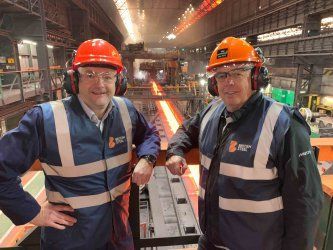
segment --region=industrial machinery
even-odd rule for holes
[[[300,111],[302,115],[309,125],[311,129],[311,137],[313,138],[322,137],[326,138],[333,137],[333,135],[332,118],[327,116],[327,115],[316,112],[312,112],[309,108],[302,108],[298,111]]]

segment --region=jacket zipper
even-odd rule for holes
[[[212,164],[215,157],[219,156],[219,152],[220,148],[224,147],[226,143],[228,137],[231,131],[228,127],[228,126],[230,122],[225,122],[227,123],[223,126],[220,137],[220,128],[219,130],[218,141],[216,146],[214,150],[214,156],[211,163]],[[205,188],[206,188],[205,196],[210,195],[211,197],[211,190],[213,189],[211,186],[211,181],[212,177],[211,176],[213,171],[212,168],[214,166],[211,165],[208,171],[208,174]],[[206,204],[207,200],[206,197],[205,198],[205,209],[204,207],[205,215],[205,228],[207,225],[207,221]],[[218,166],[216,166],[218,169],[219,163]]]

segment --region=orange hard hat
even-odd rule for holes
[[[93,40],[88,40],[84,42],[79,46],[73,62],[73,69],[75,70],[79,67],[89,64],[96,65],[109,65],[113,67],[117,68],[117,71],[121,71],[123,69],[123,65],[121,60],[121,56],[115,47],[106,41],[101,39],[91,39]]]
[[[227,37],[218,45],[212,53],[209,61],[209,65],[207,67],[207,71],[211,71],[213,69],[222,65],[233,63],[243,63],[250,62],[263,64],[263,60],[259,56],[255,50],[250,44],[243,40],[238,38],[231,37]]]

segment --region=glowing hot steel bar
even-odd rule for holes
[[[162,114],[166,119],[167,123],[168,123],[172,133],[173,134],[175,133],[179,126],[182,121],[182,117],[178,116],[179,122],[178,121],[176,116],[175,115],[175,109],[176,108],[172,109],[173,104],[171,102],[167,101],[159,101],[157,102],[157,106],[161,106],[163,114]],[[191,173],[191,177],[193,180],[197,187],[199,187],[199,166],[197,165],[188,165],[188,167]],[[154,81],[152,83],[152,91],[154,95],[162,95],[163,91],[162,87]],[[172,136],[171,134],[170,137]]]
[[[162,109],[164,113],[167,118],[168,123],[173,133],[175,133],[177,130],[179,126],[179,125],[174,115],[171,110],[170,106],[168,105],[167,101],[159,101],[162,107]]]

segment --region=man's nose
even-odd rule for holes
[[[102,85],[104,85],[104,83],[101,77],[100,76],[96,76],[96,83]]]
[[[229,73],[228,75],[227,73],[226,82],[230,85],[234,85],[234,80]]]

